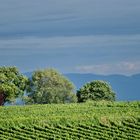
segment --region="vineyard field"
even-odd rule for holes
[[[122,140],[122,139],[126,140],[130,139],[131,140],[140,140],[140,101],[130,102],[107,102],[103,101],[101,102],[92,102],[76,104],[57,104],[39,105],[17,106],[8,106],[0,107],[0,140],[47,140],[76,140],[80,139],[81,140],[94,140],[98,139],[107,140]]]

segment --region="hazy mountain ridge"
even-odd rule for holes
[[[120,74],[108,75],[104,75],[88,74],[72,73],[68,73],[70,74],[63,74],[75,84],[76,88],[77,89],[78,89],[84,85],[84,84],[93,80],[104,80],[110,83],[113,89],[116,93],[117,97],[117,100],[140,100],[140,74],[136,74],[131,76],[119,75]],[[24,73],[26,76],[31,77],[32,73],[33,72],[31,72]]]

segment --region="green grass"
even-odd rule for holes
[[[22,140],[41,139],[84,139],[82,140],[89,139],[107,139],[105,140],[114,139],[129,139],[140,140],[140,101],[134,102],[107,102],[103,101],[101,102],[92,102],[77,104],[57,104],[41,105],[19,106],[14,106],[0,107],[0,139],[6,139],[4,140],[12,139],[10,140],[18,139]]]

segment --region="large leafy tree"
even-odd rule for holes
[[[24,91],[26,87],[26,85],[28,81],[27,77],[26,77],[20,73],[18,69],[15,67],[0,67],[0,105],[4,105],[5,102],[14,102],[17,97],[23,95]]]
[[[66,103],[75,102],[77,101],[77,97],[76,96],[73,92],[74,91],[74,87],[72,83],[65,77],[56,71],[57,70],[51,69],[45,69],[43,70],[38,70],[34,72],[31,78],[30,83],[29,89],[29,93],[25,98],[26,103],[29,104],[41,104],[58,103]]]
[[[111,87],[107,82],[99,80],[96,80],[89,83],[86,83],[81,89],[77,91],[78,102],[84,102],[88,100],[93,100],[97,101],[102,100],[114,101],[115,99],[115,93],[112,89]]]

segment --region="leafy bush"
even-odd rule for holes
[[[114,101],[115,99],[115,94],[111,87],[108,83],[104,81],[96,80],[97,81],[93,81],[84,85],[81,89],[77,91],[78,102],[84,102],[88,100],[93,100],[97,101],[101,100]]]
[[[43,70],[38,70],[34,72],[30,81],[29,90],[29,94],[26,98],[26,103],[36,104],[40,104],[57,103],[64,103],[77,102],[77,98],[75,94],[73,93],[74,89],[74,85],[65,77],[57,72],[56,70],[52,69],[47,69]]]
[[[15,67],[0,67],[0,105],[2,105],[6,102],[14,102],[15,100],[18,96],[22,96],[26,87],[28,80],[28,78],[21,74],[17,68]]]

